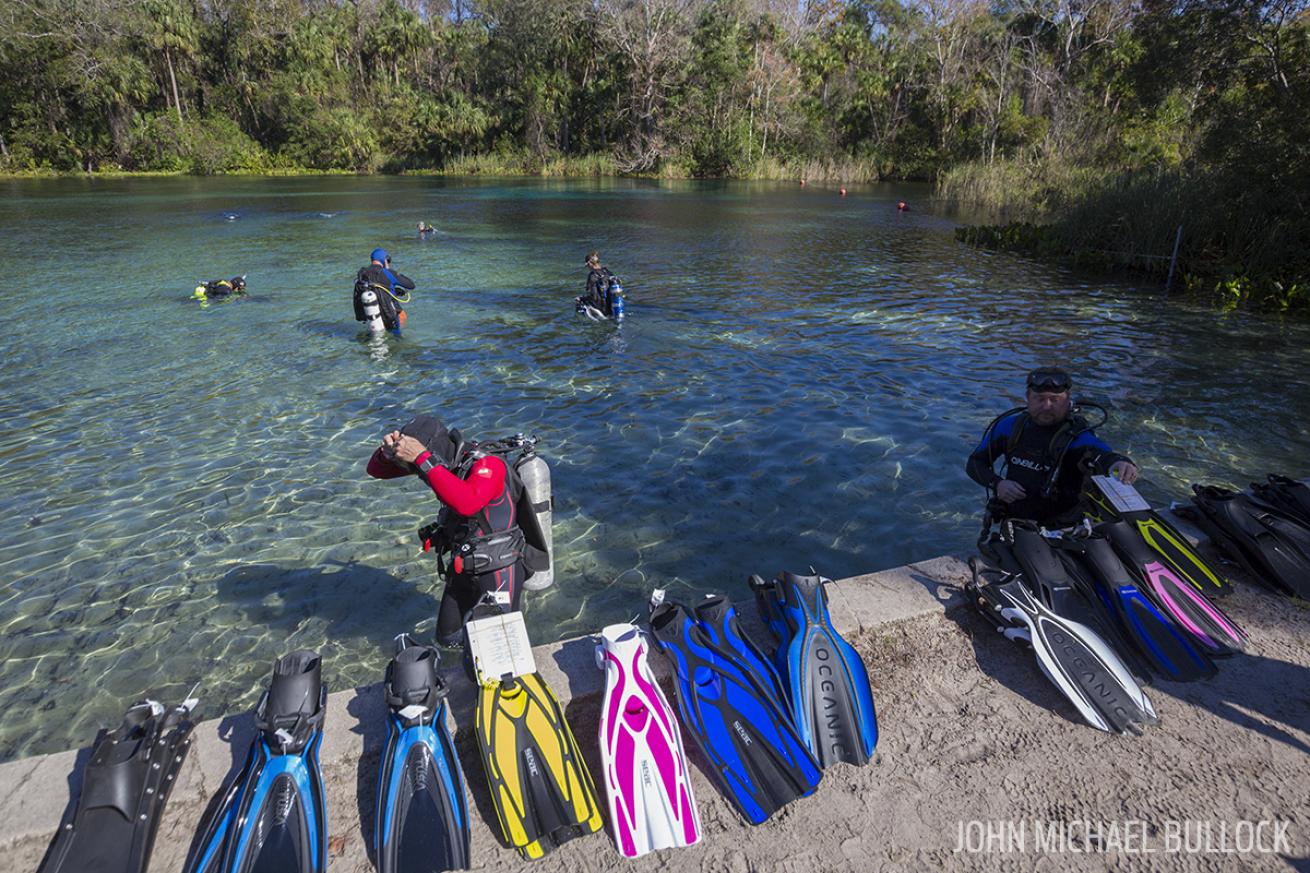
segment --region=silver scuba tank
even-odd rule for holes
[[[377,293],[370,288],[361,293],[360,300],[369,330],[373,332],[385,332],[385,326],[381,314]]]
[[[546,543],[549,561],[549,566],[546,570],[534,572],[524,583],[525,590],[538,591],[549,587],[554,583],[555,557],[553,546],[551,480],[549,468],[545,460],[529,449],[525,451],[515,463],[515,469],[533,506]]]

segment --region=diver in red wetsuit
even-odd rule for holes
[[[385,436],[367,464],[368,475],[385,480],[415,473],[425,480],[443,505],[437,521],[420,531],[425,550],[435,546],[442,578],[447,582],[438,613],[437,642],[447,646],[459,645],[465,616],[487,594],[506,611],[519,610],[523,584],[532,571],[548,567],[542,533],[518,475],[498,455],[479,453],[476,442],[466,444],[458,430],[450,430],[433,416],[420,415]]]

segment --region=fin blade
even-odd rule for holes
[[[1158,722],[1153,706],[1117,655],[1090,629],[1055,614],[1044,607],[1018,579],[999,585],[998,592],[1008,600],[1014,612],[1028,627],[1034,652],[1043,671],[1074,705],[1089,724],[1101,730],[1120,733],[1139,730],[1141,726]]]
[[[793,716],[802,737],[823,768],[839,761],[862,766],[871,759],[877,740],[876,714],[867,669],[857,652],[840,636],[832,625],[825,591],[819,578],[784,573],[777,582],[789,623],[799,629],[789,642],[787,658]]]
[[[635,625],[625,624],[607,626],[601,633],[606,685],[598,734],[615,845],[625,857],[638,857],[658,849],[688,846],[700,840],[701,825],[676,717],[648,667],[646,645]]]

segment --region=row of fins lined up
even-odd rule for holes
[[[1041,669],[1092,727],[1113,732],[1139,732],[1159,719],[1143,688],[1155,680],[1187,682],[1215,676],[1219,659],[1245,651],[1248,635],[1215,601],[1232,591],[1232,582],[1198,554],[1191,542],[1154,509],[1121,511],[1102,493],[1091,487],[1087,493],[1088,521],[1071,531],[1049,532],[1028,521],[1006,520],[986,548],[990,562],[972,561],[973,578],[967,587],[971,600],[1006,636],[1031,648]],[[1273,477],[1244,494],[1210,486],[1194,486],[1195,508],[1179,512],[1196,521],[1221,551],[1275,591],[1305,598],[1310,590],[1310,488],[1286,477]]]
[[[1265,483],[1253,483],[1247,493],[1209,485],[1193,485],[1192,507],[1180,507],[1175,509],[1203,530],[1227,558],[1245,570],[1253,579],[1278,593],[1310,601],[1310,487],[1295,479],[1271,474]]]
[[[596,662],[606,675],[599,734],[604,787],[615,844],[626,857],[698,843],[703,832],[682,741],[684,731],[704,758],[704,769],[746,821],[758,825],[791,800],[814,793],[823,769],[838,761],[859,765],[870,761],[878,737],[867,669],[853,648],[837,634],[829,619],[825,579],[784,573],[771,583],[752,576],[750,586],[777,645],[768,654],[744,635],[729,599],[713,595],[689,609],[655,595],[647,631],[629,623],[604,627],[596,645]],[[255,707],[257,734],[244,765],[205,818],[187,860],[185,873],[322,873],[327,865],[328,826],[319,758],[327,696],[317,653],[299,650],[276,661],[270,687]],[[373,846],[379,873],[466,869],[470,860],[470,825],[465,783],[446,718],[448,688],[438,669],[439,652],[402,635],[384,678],[389,730],[380,762]],[[480,755],[504,842],[534,860],[571,838],[599,831],[605,822],[593,780],[556,697],[539,673],[487,681],[479,687],[474,720]],[[193,700],[170,711],[155,703],[133,707],[122,727],[101,737],[85,770],[83,792],[52,844],[38,873],[138,873],[145,870],[164,801],[191,742]],[[646,657],[651,639],[671,664],[676,692],[677,716],[657,683]]]

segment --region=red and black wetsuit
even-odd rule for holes
[[[517,495],[511,493],[513,480],[504,461],[493,454],[474,459],[464,479],[442,466],[433,466],[423,475],[437,497],[448,508],[441,534],[452,553],[449,577],[438,613],[437,640],[445,645],[458,645],[465,615],[486,592],[495,592],[499,603],[507,610],[519,610],[523,583],[528,574],[521,557],[479,573],[469,558],[476,551],[470,547],[461,554],[460,544],[495,540],[497,534],[512,534],[521,539],[516,509]],[[388,479],[412,474],[412,468],[388,461],[379,448],[368,461],[367,473],[375,478]],[[433,455],[425,451],[415,460],[418,466]]]

